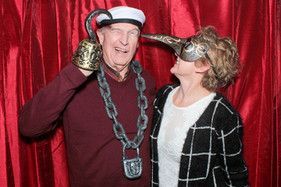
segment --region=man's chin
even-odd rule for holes
[[[130,63],[124,64],[123,64],[119,63],[121,64],[115,63],[113,67],[113,69],[114,69],[118,72],[122,72],[123,71],[128,67]]]

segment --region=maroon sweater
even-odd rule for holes
[[[141,74],[146,81],[146,86],[145,95],[147,96],[149,107],[146,111],[149,118],[148,126],[145,132],[145,137],[140,149],[140,154],[143,161],[143,174],[139,179],[133,180],[126,179],[123,173],[123,166],[121,165],[122,153],[121,141],[117,140],[113,132],[112,122],[108,117],[105,110],[103,101],[99,91],[95,74],[87,78],[73,65],[69,63],[52,82],[38,92],[35,97],[24,106],[20,118],[20,130],[23,135],[31,137],[39,136],[54,129],[55,123],[61,115],[62,116],[64,129],[66,146],[68,155],[70,182],[72,187],[89,186],[149,186],[151,173],[150,165],[149,146],[149,133],[151,126],[152,103],[154,98],[155,89],[154,80],[145,71]],[[139,113],[139,109],[137,106],[137,93],[135,85],[136,74],[131,71],[124,82],[118,82],[106,75],[110,87],[112,99],[117,108],[118,115],[117,119],[124,127],[127,134],[130,139],[135,136],[137,129],[136,124]],[[127,153],[132,156],[132,151]]]

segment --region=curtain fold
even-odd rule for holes
[[[191,1],[181,0],[106,0],[102,1],[86,0],[52,0],[48,1],[26,0],[0,0],[0,25],[1,29],[0,36],[0,186],[6,187],[15,186],[19,187],[48,186],[65,187],[69,186],[68,177],[67,159],[65,149],[63,129],[59,126],[53,133],[39,139],[28,139],[21,136],[18,131],[18,115],[22,106],[43,87],[50,82],[65,65],[71,62],[72,55],[81,40],[87,37],[84,22],[87,15],[91,10],[98,8],[109,8],[120,5],[126,5],[142,9],[146,15],[147,20],[142,33],[159,33],[176,35],[180,37],[187,37],[193,34],[200,27],[210,25],[215,26],[221,35],[231,37],[237,44],[239,50],[241,66],[241,72],[235,84],[221,91],[226,95],[241,114],[244,124],[244,155],[249,171],[249,179],[251,186],[261,187],[266,186],[277,187],[281,185],[281,88],[281,57],[280,50],[281,28],[280,24],[281,6],[280,0],[195,0]],[[135,58],[155,77],[158,88],[173,81],[170,71],[175,59],[171,50],[163,45],[140,39],[140,46]]]

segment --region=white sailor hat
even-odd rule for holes
[[[143,11],[142,11],[138,9],[126,6],[118,6],[107,10],[110,12],[112,16],[112,19],[111,19],[105,14],[101,14],[96,18],[97,24],[101,27],[107,25],[109,25],[115,23],[130,23],[135,25],[139,27],[140,28],[142,27],[146,19],[144,14]]]

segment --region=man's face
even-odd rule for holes
[[[103,49],[103,56],[105,63],[115,70],[121,73],[122,71],[127,69],[128,65],[131,61],[135,54],[136,50],[138,46],[138,42],[140,34],[140,31],[138,27],[132,24],[128,23],[116,23],[102,28],[97,31],[98,37]]]

